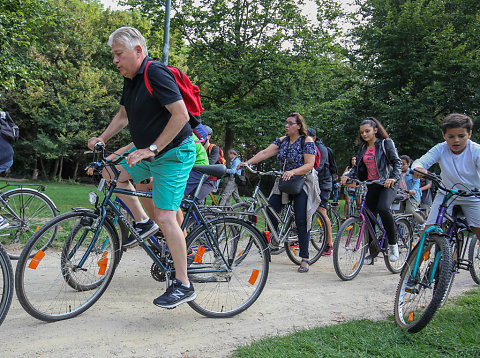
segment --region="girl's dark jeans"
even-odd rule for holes
[[[397,243],[394,221],[393,217],[390,211],[390,207],[395,199],[397,186],[396,184],[393,188],[386,188],[383,186],[376,184],[370,184],[368,188],[365,201],[366,205],[375,215],[378,213],[381,219],[387,235],[389,245],[393,245]]]

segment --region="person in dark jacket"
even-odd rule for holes
[[[332,176],[328,165],[329,163],[328,151],[321,139],[316,136],[316,130],[313,128],[308,128],[308,134],[313,140],[320,153],[320,165],[316,168],[320,191],[320,198],[321,200],[319,208],[318,208],[323,215],[327,226],[327,244],[321,256],[331,256],[333,252],[332,229],[330,220],[327,213],[328,202],[332,191]]]
[[[0,135],[0,173],[7,171],[11,167],[13,163],[13,159],[14,151],[12,146],[9,141],[4,138],[4,137]],[[0,229],[9,227],[9,223],[4,217],[0,215]]]
[[[394,220],[390,211],[390,207],[395,198],[401,171],[402,163],[398,155],[395,145],[382,125],[376,118],[369,117],[360,123],[360,129],[358,138],[358,142],[361,146],[356,156],[356,165],[347,173],[342,176],[341,180],[342,186],[346,183],[349,177],[358,179],[362,181],[369,180],[376,180],[384,184],[382,185],[374,183],[368,186],[368,191],[366,197],[366,205],[374,214],[378,213],[380,216],[387,235],[389,246],[390,261],[397,261],[399,257],[398,247],[396,239]],[[371,264],[374,258],[370,255],[365,258],[365,264]]]

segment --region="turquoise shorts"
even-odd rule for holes
[[[128,172],[136,184],[153,176],[153,184],[152,195],[155,206],[160,209],[177,211],[181,202],[190,172],[194,164],[196,156],[196,148],[192,138],[190,137],[183,141],[181,145],[166,152],[156,157],[154,162],[143,161],[131,167],[125,162],[120,163]],[[135,151],[137,147],[134,147],[127,152]]]

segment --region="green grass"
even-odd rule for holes
[[[88,200],[88,193],[91,191],[96,191],[96,187],[89,185],[65,183],[49,182],[44,182],[30,181],[25,183],[41,184],[46,186],[44,193],[52,199],[61,213],[69,211],[74,207],[92,207]],[[12,184],[24,184],[23,182],[9,181]],[[5,184],[5,180],[0,180],[1,187]],[[2,190],[6,191],[10,189],[9,187]],[[101,199],[102,193],[97,192],[99,195]]]
[[[395,326],[392,317],[385,321],[374,322],[367,320],[354,321],[346,323],[296,332],[288,336],[268,338],[255,342],[251,345],[239,348],[234,352],[233,357],[303,357],[415,357],[480,357],[480,289],[475,289],[448,304],[439,311],[427,327],[419,333],[411,334]]]

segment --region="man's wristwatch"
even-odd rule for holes
[[[156,145],[155,144],[151,144],[149,147],[149,150],[155,154],[156,155],[160,154],[159,153],[159,152]]]

